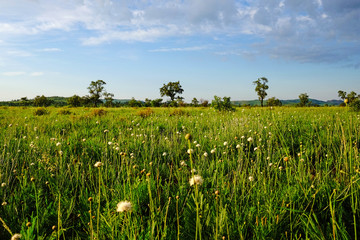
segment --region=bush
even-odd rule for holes
[[[138,115],[143,118],[144,118],[148,117],[154,113],[152,109],[151,108],[147,108],[145,109],[140,111],[136,114]]]
[[[94,109],[91,113],[92,116],[103,116],[107,114],[107,111],[103,109]]]
[[[37,116],[39,116],[48,114],[48,111],[44,108],[38,108],[34,111],[34,115]]]
[[[214,100],[212,101],[211,106],[215,108],[216,110],[221,111],[234,111],[235,109],[232,105],[230,99],[230,97],[223,97],[223,101],[221,98],[222,97],[214,96]]]
[[[173,109],[175,110],[171,111],[169,115],[172,116],[180,116],[187,115],[188,117],[189,113],[185,111],[184,111],[181,109]]]
[[[350,104],[350,106],[351,110],[357,112],[359,112],[360,110],[360,100],[358,99],[354,101]]]
[[[61,115],[69,115],[73,113],[69,110],[67,109],[60,109],[58,113]]]

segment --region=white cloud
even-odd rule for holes
[[[150,50],[149,52],[172,52],[189,51],[198,51],[203,50],[208,48],[209,47],[201,46],[195,46],[191,47],[175,48],[162,48]]]
[[[41,49],[38,51],[43,52],[61,52],[62,50],[58,48],[43,48],[45,49]]]
[[[35,77],[38,76],[41,76],[45,74],[42,72],[33,72],[28,75]]]
[[[219,1],[215,0],[155,0],[143,1],[121,0],[116,1],[104,0],[56,0],[52,1],[44,0],[31,1],[27,0],[16,1],[0,1],[0,37],[2,41],[27,35],[43,35],[48,33],[61,35],[69,32],[68,37],[76,36],[85,45],[97,45],[111,43],[115,41],[134,42],[151,42],[172,37],[202,36],[214,38],[220,37],[225,38],[235,36],[239,38],[244,35],[251,35],[258,41],[262,41],[271,52],[279,51],[285,43],[288,48],[301,49],[297,46],[301,44],[324,51],[329,50],[321,45],[331,44],[334,49],[340,49],[343,42],[351,42],[358,46],[360,41],[360,0],[348,0],[344,1],[336,0],[252,0],[248,1],[226,0]],[[353,49],[349,49],[350,58],[359,55]],[[32,55],[28,53],[13,52],[12,55],[23,56]],[[44,52],[60,51],[56,48],[47,48]],[[161,51],[178,51],[181,49],[157,49]],[[309,58],[318,58],[307,51]],[[255,53],[259,50],[254,48]]]
[[[7,76],[11,76],[9,77],[15,76],[19,76],[27,74],[24,72],[3,72],[2,75]]]

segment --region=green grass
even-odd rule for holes
[[[360,173],[359,152],[360,116],[343,108],[239,108],[233,113],[219,113],[211,109],[194,108],[172,109],[161,108],[149,110],[124,108],[106,110],[105,114],[99,114],[91,108],[47,108],[47,115],[35,115],[36,108],[20,108],[2,107],[0,111],[0,179],[0,196],[2,204],[0,208],[0,239],[10,239],[12,234],[21,233],[24,239],[261,239],[360,239]],[[117,212],[117,204],[124,200],[132,202],[132,211]],[[202,184],[190,186],[189,181],[195,174],[203,178]],[[184,139],[187,132],[192,135],[191,142]],[[97,168],[93,165],[100,161],[102,166]]]

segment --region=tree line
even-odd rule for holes
[[[0,105],[25,106],[37,106],[41,107],[54,106],[64,106],[79,107],[83,106],[90,107],[96,107],[100,106],[109,107],[121,107],[125,106],[134,107],[182,107],[187,106],[200,107],[206,107],[211,106],[221,111],[233,111],[233,105],[229,97],[222,97],[215,96],[210,104],[208,100],[198,99],[195,96],[190,103],[185,103],[181,95],[184,91],[179,81],[175,82],[169,82],[160,88],[160,96],[170,98],[165,102],[163,98],[151,99],[146,98],[145,101],[141,101],[134,98],[128,101],[119,101],[114,98],[114,94],[109,92],[105,89],[106,82],[103,80],[98,80],[96,81],[92,81],[87,89],[89,94],[84,96],[74,95],[66,99],[66,103],[62,98],[58,97],[48,98],[43,95],[41,96],[37,96],[33,99],[29,99],[25,96],[19,100],[4,103],[3,105],[0,101]],[[277,98],[273,97],[266,99],[268,87],[268,78],[262,77],[254,81],[255,89],[262,108],[266,102],[266,106],[281,106],[283,105],[282,101]],[[346,93],[345,91],[339,90],[337,95],[344,101],[339,106],[357,106],[360,110],[360,95],[353,91]],[[298,96],[300,101],[295,105],[299,107],[318,106],[312,102],[307,93],[302,93]]]

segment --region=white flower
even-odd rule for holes
[[[57,141],[56,146],[60,146],[61,144],[62,143],[58,142]]]
[[[6,183],[4,181],[1,185],[1,187],[5,187],[6,185]]]
[[[104,132],[105,133],[109,132],[109,130],[105,129]]]
[[[22,235],[17,233],[15,234],[11,237],[11,240],[17,240],[21,239]]]
[[[113,144],[110,140],[108,143],[108,145],[112,145]]]
[[[253,140],[252,136],[251,138],[250,136],[247,140],[248,142],[252,142]]]
[[[165,156],[168,154],[165,152],[164,151],[162,155]]]
[[[229,145],[227,144],[229,143],[225,141],[223,144],[225,146]]]
[[[237,144],[236,147],[238,149],[241,147],[240,144]]]
[[[122,201],[118,203],[117,206],[117,212],[128,212],[132,210],[132,206],[131,202],[127,201]]]
[[[248,178],[251,183],[254,179],[254,177],[253,176],[249,176],[249,178]]]
[[[212,149],[211,152],[211,154],[214,154],[216,151],[216,149]]]
[[[189,154],[191,154],[195,151],[192,149],[188,149],[187,152]]]
[[[200,144],[196,144],[196,146],[198,149],[201,145]]]
[[[103,163],[101,162],[96,162],[94,165],[94,167],[97,167],[95,168],[103,166]]]
[[[201,176],[199,175],[194,175],[193,177],[189,179],[189,183],[191,187],[192,186],[196,184],[197,185],[201,185],[203,182],[203,180]]]
[[[180,162],[181,167],[182,166],[187,166],[186,162],[183,160]]]
[[[203,157],[208,157],[208,153],[206,152],[205,151],[203,155],[205,156]]]

